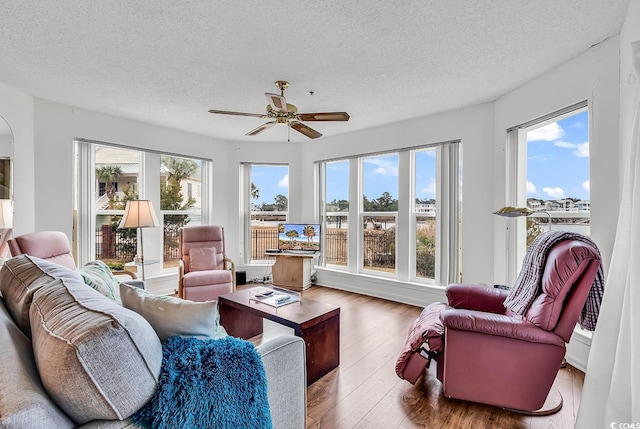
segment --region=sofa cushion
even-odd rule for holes
[[[25,335],[31,336],[29,317],[29,310],[34,292],[51,280],[71,270],[58,264],[24,254],[8,259],[0,270],[0,290],[8,310],[15,322]]]
[[[77,271],[81,276],[85,284],[89,286],[108,298],[117,301],[119,280],[114,276],[111,270],[103,261],[97,260],[88,263],[81,267]]]
[[[147,291],[122,283],[119,288],[123,306],[140,314],[150,323],[162,341],[169,337],[174,335],[196,337],[201,339],[212,338],[221,338],[227,336],[226,332],[219,322],[220,317],[217,308],[217,301],[195,302],[167,296],[154,295]]]
[[[33,350],[43,385],[53,400],[72,418],[80,424],[96,419],[119,420],[127,418],[149,400],[155,390],[162,359],[162,351],[160,341],[149,323],[136,313],[120,306],[85,285],[79,274],[71,269],[39,287],[34,294],[29,314],[32,332]]]
[[[0,302],[0,348],[2,355],[0,362],[0,428],[72,428],[76,425],[49,397],[45,391],[40,380],[32,352],[31,340],[16,326],[1,299]]]

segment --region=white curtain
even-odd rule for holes
[[[640,425],[640,169],[640,41],[632,42],[633,70],[635,74],[634,125],[627,166],[624,172],[620,211],[613,253],[605,287],[605,292],[596,330],[593,339],[576,427],[580,429],[634,427],[619,424],[623,423]]]

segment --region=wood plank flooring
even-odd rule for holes
[[[307,391],[308,417],[307,428],[343,428],[408,429],[415,428],[532,429],[545,428],[560,429],[573,428],[585,374],[569,365],[560,371],[555,384],[564,398],[564,405],[560,413],[545,417],[524,416],[489,406],[444,398],[442,394],[440,382],[435,378],[435,365],[431,365],[426,377],[421,378],[414,386],[396,376],[394,368],[396,360],[405,340],[410,323],[421,313],[422,308],[319,286],[315,286],[302,293],[304,297],[341,306],[340,366],[310,386]]]

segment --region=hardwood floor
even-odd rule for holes
[[[402,428],[467,428],[471,429],[496,428],[514,429],[573,428],[585,374],[569,365],[560,371],[555,384],[564,398],[564,406],[556,415],[542,417],[525,416],[490,406],[443,398],[440,383],[435,377],[435,364],[431,365],[426,377],[421,378],[414,386],[404,380],[399,379],[395,373],[395,362],[406,338],[409,326],[423,308],[317,286],[303,292],[304,297],[341,306],[340,366],[307,388],[308,419],[307,428]]]

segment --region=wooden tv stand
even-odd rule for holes
[[[271,254],[269,256],[275,256],[275,262],[272,267],[273,285],[299,291],[308,289],[311,285],[312,266],[313,262],[314,254],[300,254],[281,252],[283,253]]]

